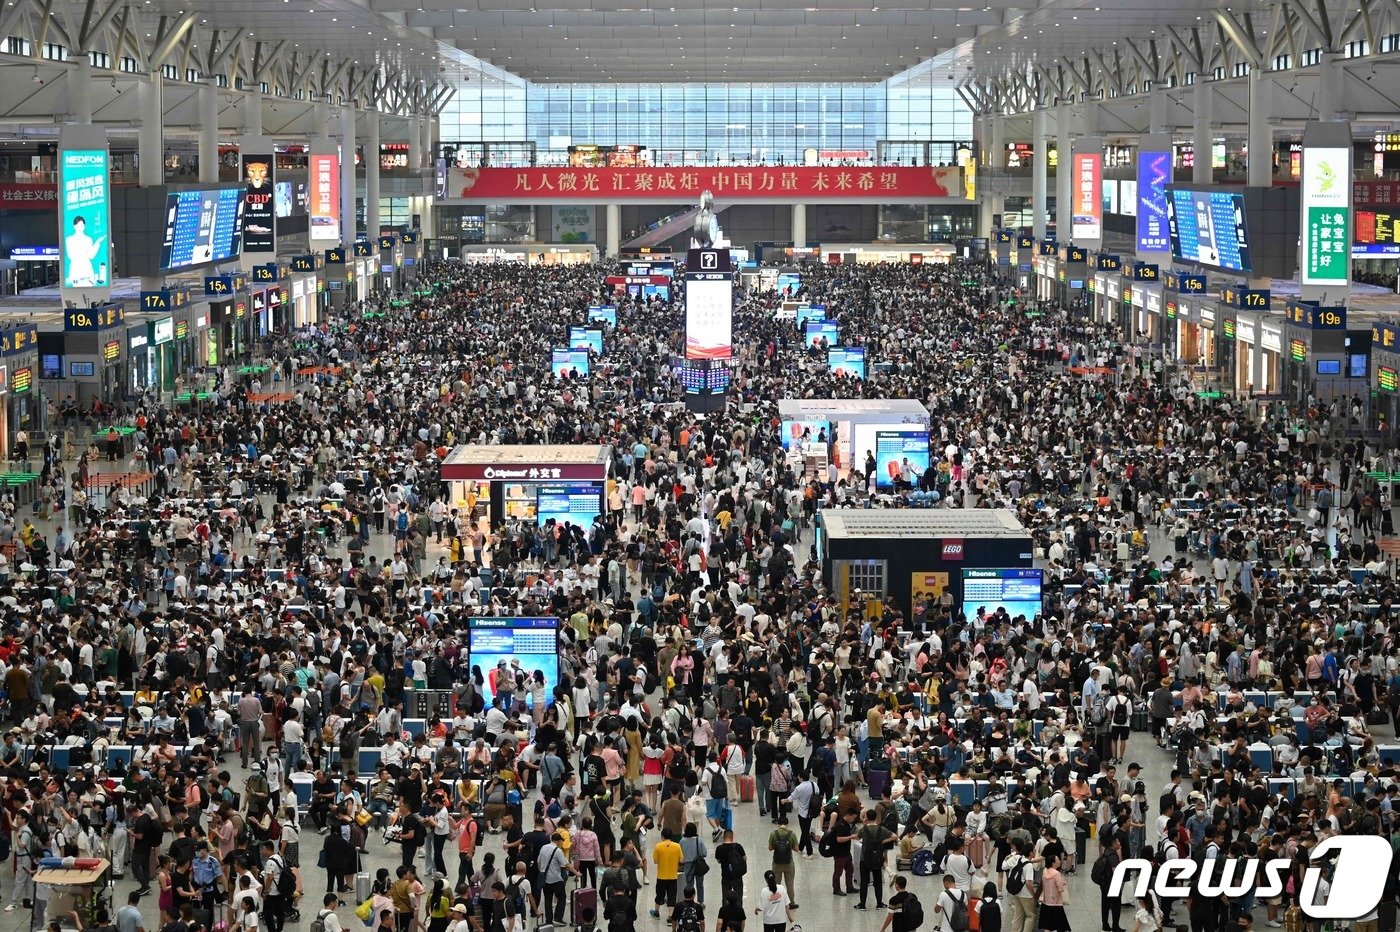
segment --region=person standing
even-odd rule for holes
[[[290,871],[285,859],[281,855],[275,854],[276,846],[273,841],[263,841],[260,846],[263,858],[262,887],[263,913],[268,932],[282,932],[288,907],[290,903],[287,897],[283,896],[281,890],[283,873]]]
[[[1110,895],[1110,889],[1114,873],[1121,860],[1121,842],[1116,834],[1108,839],[1091,871],[1091,878],[1099,888],[1100,894],[1101,928],[1106,932],[1123,932],[1121,925],[1122,902],[1120,898]]]
[[[860,902],[856,905],[857,909],[865,910],[869,887],[874,886],[877,908],[884,909],[883,873],[887,851],[897,841],[894,833],[880,824],[875,809],[868,809],[865,814],[865,823],[858,834],[862,846],[860,862]]]
[[[536,861],[543,900],[546,924],[562,923],[564,916],[564,898],[566,876],[578,873],[571,864],[562,847],[563,835],[556,830],[551,836],[550,841],[541,848]]]
[[[262,704],[252,693],[251,686],[244,685],[242,696],[237,704],[238,722],[238,737],[241,761],[244,768],[248,769],[250,752],[255,761],[261,759],[260,734],[263,712]]]
[[[659,909],[663,904],[674,908],[677,902],[677,890],[682,853],[680,846],[667,831],[663,830],[662,839],[653,847],[652,858],[656,866],[656,889],[654,905],[650,912],[651,918],[660,918]]]
[[[715,850],[715,859],[720,867],[722,894],[726,895],[732,892],[742,895],[743,887],[743,879],[747,872],[747,859],[745,850],[742,845],[735,842],[734,832],[726,829],[722,842]]]
[[[755,909],[755,913],[761,915],[764,932],[784,932],[793,920],[792,910],[797,907],[792,903],[787,889],[778,883],[777,877],[773,871],[769,871],[765,873],[765,887],[760,894],[760,905]]]
[[[1040,899],[1041,911],[1039,927],[1046,932],[1073,932],[1065,911],[1069,901],[1068,880],[1059,868],[1060,858],[1053,854],[1047,856],[1043,873]]]
[[[1034,867],[1026,853],[1026,841],[1022,838],[1013,838],[1011,842],[1012,852],[1002,865],[1006,878],[1006,890],[1008,897],[1005,932],[1036,932],[1036,906],[1038,890],[1034,882]]]
[[[795,890],[795,861],[798,839],[788,826],[788,818],[785,814],[778,817],[779,827],[770,834],[767,845],[772,854],[772,871],[783,883],[786,889],[790,891]],[[798,904],[792,903],[793,907],[797,908]]]

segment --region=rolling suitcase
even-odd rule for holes
[[[355,895],[356,905],[363,903],[370,898],[372,887],[372,877],[370,873],[366,872],[358,872],[355,877]]]
[[[1136,732],[1146,732],[1150,730],[1150,718],[1147,704],[1144,702],[1139,702],[1134,704],[1131,723],[1132,730]]]
[[[571,912],[573,924],[576,929],[593,929],[598,923],[597,895],[597,889],[589,887],[581,887],[574,890],[571,895]]]
[[[738,779],[739,796],[741,802],[753,802],[756,797],[756,782],[754,777],[750,775],[741,775]]]
[[[881,798],[884,791],[890,785],[891,775],[888,769],[872,769],[867,770],[866,775],[870,799],[877,800]]]

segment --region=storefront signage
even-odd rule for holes
[[[1096,241],[1102,239],[1102,154],[1098,152],[1085,153],[1074,153],[1073,158],[1073,194],[1072,233],[1073,239]]]
[[[1241,318],[1235,320],[1236,340],[1253,345],[1256,341],[1256,327],[1254,321]]]
[[[1103,254],[1098,254],[1095,258],[1094,268],[1101,271],[1119,271],[1121,268],[1121,261],[1119,257],[1115,255]]]
[[[257,265],[252,268],[252,280],[256,283],[274,283],[278,281],[278,266],[274,263],[270,263],[265,265]]]
[[[175,339],[184,339],[188,336],[189,328],[189,321],[177,321],[174,325],[174,335]]]
[[[1306,361],[1307,355],[1307,345],[1305,341],[1296,339],[1290,341],[1290,349],[1289,353],[1290,357],[1293,361],[1300,362]]]
[[[1223,335],[1226,340],[1236,340],[1236,325],[1234,319],[1228,318],[1222,321],[1222,331]]]
[[[1389,393],[1393,393],[1397,392],[1397,386],[1400,385],[1400,376],[1395,368],[1383,366],[1377,366],[1377,384],[1379,390]]]
[[[102,355],[104,362],[112,362],[117,360],[121,354],[121,345],[120,341],[107,341],[103,346]]]
[[[65,313],[65,331],[95,331],[122,324],[125,320],[124,306],[117,304],[112,304],[93,308],[68,309]]]
[[[364,258],[372,256],[374,252],[372,244],[367,241],[356,241],[353,245],[353,256],[356,258]]]
[[[291,266],[293,271],[298,272],[312,272],[316,270],[316,266],[315,257],[311,255],[301,255],[291,257]]]
[[[32,367],[25,367],[14,370],[10,383],[12,391],[16,394],[22,394],[28,392],[32,384]]]
[[[1139,262],[1134,264],[1132,272],[1134,280],[1138,281],[1153,282],[1157,281],[1159,277],[1159,268],[1156,264],[1152,264]]]
[[[963,198],[965,192],[961,169],[954,167],[927,168],[890,166],[863,168],[838,168],[799,166],[764,167],[700,167],[678,168],[644,167],[451,168],[447,174],[445,200],[514,203],[547,200],[628,200],[689,201],[707,189],[722,200],[825,200],[845,202],[857,200]]]
[[[0,332],[0,356],[9,357],[31,352],[37,348],[38,334],[38,326],[24,326]]]
[[[128,347],[129,351],[134,352],[146,348],[150,344],[149,333],[144,326],[138,330],[130,331],[128,339]]]
[[[496,466],[480,464],[459,464],[445,463],[441,468],[441,478],[445,480],[496,481],[602,480],[606,478],[606,464],[512,464],[508,466]]]
[[[1183,294],[1205,294],[1207,289],[1207,276],[1192,274],[1168,273],[1164,278],[1166,287],[1170,290]]]
[[[1263,349],[1272,352],[1281,352],[1282,346],[1282,335],[1280,331],[1271,328],[1267,326],[1261,326],[1260,331],[1260,344]]]
[[[1351,153],[1349,149],[1311,146],[1304,148],[1301,183],[1301,212],[1300,235],[1303,259],[1299,279],[1303,285],[1324,285],[1345,284],[1350,278],[1351,214]]]
[[[151,343],[157,347],[171,341],[174,337],[175,327],[173,319],[168,317],[151,322]]]
[[[210,315],[207,311],[196,316],[194,320],[195,327],[197,330],[207,328],[210,322]]]
[[[1231,307],[1253,309],[1269,309],[1271,298],[1270,290],[1265,289],[1250,289],[1239,286],[1234,286],[1221,289],[1220,298],[1221,303]]]
[[[346,261],[346,252],[344,248],[340,247],[329,249],[325,251],[325,261],[327,265],[344,265]]]
[[[232,294],[234,290],[232,279],[228,276],[206,276],[204,281],[205,285],[205,292],[206,296],[224,296]]]

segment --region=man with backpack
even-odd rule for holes
[[[717,841],[726,829],[726,812],[729,807],[729,781],[718,760],[708,762],[704,770],[704,785],[708,790],[708,796],[706,800],[706,816],[712,830],[712,840]]]
[[[857,909],[866,910],[867,890],[874,885],[877,908],[884,909],[883,872],[887,850],[895,844],[896,835],[879,823],[877,810],[871,808],[865,812],[865,823],[857,834],[861,845],[860,868],[860,902],[856,905]]]
[[[795,861],[798,839],[788,826],[789,821],[787,815],[781,815],[778,820],[780,826],[769,835],[768,847],[772,854],[772,871],[791,894],[796,893],[795,876]],[[793,903],[794,908],[799,904]]]
[[[264,841],[261,845],[263,860],[262,886],[263,892],[263,915],[267,924],[268,932],[282,932],[288,907],[292,903],[296,887],[295,878],[282,855],[274,853],[277,846],[271,841]]]
[[[1100,894],[1101,928],[1110,932],[1122,932],[1121,923],[1122,898],[1110,896],[1109,889],[1115,871],[1121,861],[1121,840],[1115,833],[1103,847],[1091,870],[1091,880],[1099,888]]]
[[[1038,892],[1034,883],[1034,866],[1026,855],[1028,845],[1022,837],[1011,838],[1012,853],[1006,858],[1003,867],[1006,877],[1006,889],[1008,900],[1004,932],[1034,932],[1037,912],[1036,907]]]
[[[968,932],[970,926],[969,893],[959,889],[953,877],[945,874],[943,878],[943,889],[935,909],[940,919],[942,932]],[[902,878],[895,878],[897,883]]]
[[[684,900],[673,909],[672,922],[674,932],[703,932],[704,920],[704,907],[696,899],[696,888],[687,886],[684,892]]]
[[[1108,720],[1109,734],[1108,759],[1115,764],[1121,763],[1126,752],[1128,739],[1131,732],[1131,721],[1133,701],[1127,688],[1121,685],[1115,694],[1109,697],[1104,704]]]
[[[913,932],[921,927],[924,920],[923,909],[918,897],[907,890],[907,878],[898,874],[893,881],[895,891],[889,902],[889,911],[881,927],[881,932]]]

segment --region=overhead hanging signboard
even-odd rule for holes
[[[1345,285],[1349,279],[1351,262],[1351,154],[1349,149],[1307,146],[1303,153],[1301,185],[1301,216],[1300,233],[1302,257],[1299,282],[1304,285]]]
[[[1170,151],[1143,151],[1138,153],[1137,174],[1137,251],[1142,252],[1166,252],[1171,248],[1167,215],[1167,198],[1166,185],[1172,181],[1172,160]]]
[[[1099,152],[1077,153],[1073,156],[1073,190],[1072,235],[1075,240],[1102,240],[1102,157]]]
[[[909,167],[893,166],[837,168],[798,166],[699,167],[667,168],[641,166],[592,168],[568,167],[492,168],[451,168],[448,173],[445,200],[473,202],[598,201],[692,201],[703,191],[711,191],[717,200],[834,202],[946,199],[962,201],[966,192],[960,167]]]
[[[245,253],[276,253],[275,208],[275,161],[269,152],[264,154],[244,154],[242,158],[244,191],[244,201],[242,247]]]
[[[109,245],[109,155],[106,148],[64,149],[60,152],[60,238],[62,254],[62,288],[67,289],[109,288],[110,284]]]
[[[309,216],[310,242],[339,242],[341,238],[340,231],[340,188],[339,159],[337,155],[326,153],[309,155],[309,174],[310,196],[308,212]]]

